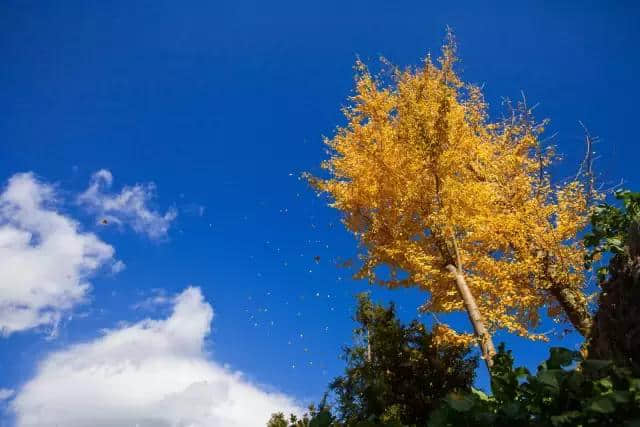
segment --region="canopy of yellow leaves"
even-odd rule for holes
[[[575,180],[559,186],[552,185],[546,170],[555,156],[551,149],[542,149],[539,139],[544,125],[534,123],[527,108],[511,108],[507,118],[496,122],[489,122],[486,104],[479,88],[462,82],[454,71],[456,56],[454,43],[450,40],[445,44],[441,58],[435,63],[428,57],[418,69],[394,70],[388,84],[373,76],[361,62],[357,63],[355,94],[344,111],[348,124],[339,128],[333,138],[325,140],[331,155],[322,165],[331,174],[328,179],[310,178],[317,190],[329,193],[335,207],[343,213],[343,222],[362,243],[364,264],[357,275],[391,287],[416,286],[430,293],[430,298],[424,309],[436,312],[451,312],[465,309],[451,275],[445,268],[449,263],[458,267],[457,245],[461,267],[490,331],[502,328],[532,338],[544,338],[532,332],[539,322],[540,309],[546,307],[550,316],[560,319],[564,314],[550,292],[551,286],[564,286],[580,304],[587,304],[582,289],[584,248],[575,236],[587,223],[586,199],[582,184]],[[380,264],[404,273],[401,279],[376,274]]]

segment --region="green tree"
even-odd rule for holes
[[[284,414],[284,413],[280,412],[278,413],[272,414],[271,418],[270,419],[267,424],[267,427],[288,427],[289,423]]]
[[[301,417],[292,414],[287,418],[282,412],[274,413],[271,417],[267,424],[267,427],[330,427],[339,426],[336,421],[325,402],[326,398],[323,398],[317,408],[313,405],[309,406],[309,411]]]
[[[355,319],[359,324],[355,331],[354,346],[345,348],[347,367],[344,375],[337,378],[329,386],[336,400],[334,409],[340,422],[350,426],[361,422],[398,423],[406,425],[424,425],[430,411],[439,405],[440,400],[450,392],[471,389],[478,358],[469,356],[470,348],[464,345],[439,344],[432,333],[428,332],[422,323],[414,321],[405,326],[397,317],[394,305],[386,307],[373,303],[367,294],[359,294]]]
[[[615,197],[620,201],[621,207],[609,204],[603,204],[596,207],[591,220],[591,230],[585,237],[585,244],[592,249],[586,259],[588,267],[602,255],[611,254],[609,266],[598,268],[599,283],[601,290],[598,301],[598,306],[587,348],[589,358],[610,359],[620,365],[631,367],[636,375],[640,375],[640,193],[635,193],[625,190],[616,191]]]
[[[302,420],[292,415],[288,420],[283,413],[274,414],[266,426],[271,427],[332,427],[336,426],[363,427],[386,427],[423,426],[427,421],[429,413],[440,405],[443,398],[451,392],[470,391],[479,358],[470,355],[470,347],[464,344],[453,344],[438,341],[437,336],[426,330],[423,324],[415,320],[405,325],[398,319],[395,307],[392,303],[387,307],[372,302],[368,294],[363,293],[358,296],[358,304],[355,317],[358,325],[354,330],[354,345],[344,348],[344,355],[347,365],[344,375],[338,377],[329,385],[329,391],[334,399],[333,411],[326,405],[324,397],[317,409],[312,406]]]

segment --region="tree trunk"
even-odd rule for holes
[[[618,365],[630,367],[636,375],[640,375],[640,224],[634,224],[628,234],[627,253],[615,255],[610,262],[609,267],[610,276],[607,281],[601,284],[598,308],[594,320],[590,338],[587,347],[588,357],[592,359],[606,359],[615,361]]]
[[[582,296],[560,284],[554,284],[550,290],[551,293],[557,300],[575,329],[585,338],[590,335],[592,324],[592,318]]]
[[[463,273],[451,264],[446,267],[454,275],[456,285],[461,296],[473,327],[474,331],[480,342],[482,355],[490,372],[493,364],[493,357],[496,352],[491,336],[485,326],[480,312],[473,296],[467,284]]]

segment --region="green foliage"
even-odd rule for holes
[[[338,425],[325,402],[326,400],[324,397],[317,409],[314,405],[309,406],[309,411],[300,418],[294,414],[291,414],[288,418],[281,412],[273,414],[267,424],[267,427],[329,427],[338,426]]]
[[[330,390],[335,400],[333,411],[329,411],[323,400],[316,411],[312,408],[309,415],[299,419],[286,420],[283,414],[274,414],[267,427],[320,427],[339,426],[362,427],[387,427],[424,426],[431,411],[439,406],[443,398],[452,391],[470,391],[478,361],[476,357],[470,357],[470,348],[462,345],[436,345],[434,337],[420,322],[414,321],[405,326],[397,317],[394,305],[387,307],[372,303],[368,295],[364,293],[358,296],[358,304],[355,319],[359,324],[354,331],[354,346],[345,348],[344,354],[347,365],[344,375],[337,378],[330,384]]]
[[[585,245],[592,250],[585,256],[585,267],[590,268],[595,260],[604,253],[610,253],[614,255],[624,255],[630,227],[640,221],[640,193],[623,190],[617,190],[614,197],[622,202],[622,208],[608,204],[601,204],[596,207],[591,217],[591,230],[584,237]],[[601,267],[598,271],[599,281],[604,281],[608,273],[608,267]]]
[[[273,414],[266,427],[343,427],[347,426],[352,427],[406,427],[399,423],[395,422],[389,422],[370,420],[352,422],[348,424],[344,424],[338,421],[325,404],[323,399],[320,407],[316,410],[313,405],[309,407],[309,412],[305,414],[300,418],[292,414],[287,419],[283,413],[279,413]]]
[[[590,358],[613,360],[617,365],[630,367],[636,375],[640,375],[640,193],[632,193],[628,191],[618,191],[615,196],[622,201],[622,208],[606,205],[599,206],[594,213],[592,219],[592,231],[585,236],[585,244],[594,248],[589,261],[605,251],[611,254],[608,267],[599,269],[599,283],[601,292],[598,297],[598,309],[593,318],[593,322],[586,348]]]
[[[278,413],[272,414],[271,418],[270,419],[267,424],[267,427],[289,427],[289,424],[284,414],[285,413],[280,412]]]
[[[288,422],[282,413],[274,414],[266,427],[346,427],[344,426],[353,427],[407,427],[398,423],[392,422],[362,421],[349,424],[343,424],[337,421],[335,417],[329,412],[327,411],[316,414],[310,418],[307,414],[302,419],[298,419],[293,415]]]
[[[470,390],[478,358],[469,357],[469,348],[465,346],[436,345],[433,335],[426,330],[421,322],[414,321],[407,325],[402,324],[397,317],[394,305],[386,307],[372,303],[367,294],[360,294],[355,320],[360,324],[355,330],[355,346],[345,348],[345,357],[347,364],[346,374],[335,379],[329,387],[336,399],[335,408],[339,421],[347,425],[354,425],[364,421],[382,423],[376,425],[424,425],[428,413],[439,405],[439,401],[451,391]]]
[[[612,362],[596,360],[582,360],[580,353],[562,348],[552,348],[549,359],[539,366],[535,376],[523,367],[513,368],[514,361],[510,351],[506,351],[503,343],[494,359],[494,367],[492,371],[492,396],[474,389],[471,393],[453,393],[447,396],[442,407],[433,413],[428,425],[436,427],[445,426],[605,426],[640,425],[640,378],[633,378],[629,369],[615,366]]]

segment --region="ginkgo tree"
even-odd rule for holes
[[[307,176],[317,191],[329,193],[332,206],[342,212],[344,225],[354,233],[361,244],[363,262],[357,276],[389,287],[414,286],[428,292],[429,297],[422,309],[434,312],[467,311],[476,335],[458,333],[444,324],[436,328],[442,339],[466,341],[477,339],[489,367],[494,350],[491,335],[496,329],[504,329],[532,339],[544,339],[543,335],[535,332],[543,309],[556,321],[569,320],[582,335],[588,334],[591,322],[584,290],[584,246],[576,236],[588,221],[587,193],[578,178],[561,184],[552,184],[548,169],[556,157],[551,147],[542,147],[541,136],[546,122],[536,123],[526,105],[521,103],[509,109],[503,118],[491,122],[481,88],[463,82],[454,69],[457,60],[455,40],[449,33],[439,59],[434,61],[428,55],[421,67],[402,69],[392,67],[388,77],[374,76],[362,62],[356,62],[355,93],[343,111],[348,124],[338,127],[334,137],[324,139],[331,155],[322,165],[329,177]],[[391,274],[378,267],[390,267]]]

